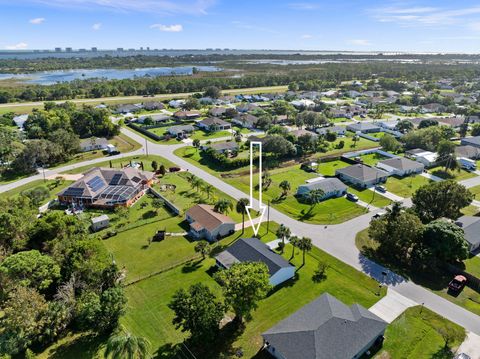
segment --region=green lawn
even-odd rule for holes
[[[44,204],[51,200],[55,199],[58,192],[70,185],[74,181],[67,181],[63,180],[57,187],[55,180],[46,180],[45,182],[42,180],[36,180],[8,191],[0,193],[0,198],[4,199],[11,197],[15,197],[21,194],[22,192],[33,189],[37,187],[45,187],[49,192],[49,197],[40,203]]]
[[[391,200],[383,196],[377,191],[374,192],[368,189],[359,189],[351,186],[348,188],[348,192],[352,193],[358,196],[360,200],[365,202],[376,207],[383,207],[387,206],[391,204]]]
[[[476,176],[476,174],[471,172],[466,171],[462,169],[458,170],[445,170],[445,168],[440,166],[429,168],[428,172],[434,175],[443,179],[453,179],[457,181],[459,181],[474,177]]]
[[[464,260],[465,267],[465,271],[475,276],[480,277],[480,258],[477,254],[477,256],[472,256],[466,260]]]
[[[387,181],[385,186],[388,191],[405,198],[411,197],[418,188],[432,181],[420,175],[412,175],[402,178],[394,176],[389,177]]]
[[[371,166],[375,166],[379,161],[389,158],[378,153],[371,153],[369,154],[361,155],[360,157],[364,164],[367,165]]]
[[[476,206],[472,205],[469,205],[461,210],[461,214],[462,213],[465,215],[471,216],[475,216],[480,214],[480,208]]]
[[[416,306],[408,309],[388,326],[385,335],[385,340],[382,348],[376,357],[377,359],[390,358],[414,359],[421,358],[451,358],[452,354],[447,351],[449,349],[456,348],[461,344],[465,337],[465,330],[461,327],[451,322],[426,308],[420,306]],[[444,337],[446,332],[451,338],[447,350]]]
[[[244,352],[244,357],[249,358],[255,355],[261,347],[262,342],[260,334],[267,329],[326,291],[348,304],[359,303],[368,308],[380,298],[376,295],[378,288],[378,283],[316,248],[311,253],[307,254],[306,265],[297,272],[297,278],[293,281],[282,287],[260,302],[259,307],[254,313],[251,321],[247,323],[245,330],[234,341],[230,349],[235,348],[241,348]],[[176,344],[185,337],[180,331],[175,330],[171,322],[173,314],[167,305],[175,291],[195,283],[201,282],[210,286],[220,296],[220,288],[207,271],[214,265],[214,259],[208,259],[193,266],[178,267],[161,274],[127,287],[127,294],[129,299],[128,312],[122,322],[136,334],[146,336],[152,343],[155,349],[164,346],[168,343]],[[326,279],[319,283],[315,283],[312,279],[313,273],[317,266],[318,261],[328,264]],[[297,252],[293,262],[298,268],[301,264],[301,253]],[[287,246],[284,256],[288,259],[291,254],[291,247]],[[265,241],[275,238],[271,233],[261,239]],[[265,224],[263,224],[260,233],[265,233]],[[245,236],[251,235],[250,231],[246,231]],[[231,239],[224,239],[222,243],[227,242]],[[272,222],[271,228],[276,227]]]
[[[321,175],[326,176],[335,176],[335,171],[337,170],[352,165],[348,163],[341,160],[334,160],[336,161],[323,162],[319,163],[318,170],[317,170]]]
[[[480,186],[475,186],[477,187],[473,187],[469,189],[471,193],[472,192],[475,196],[476,199],[478,195],[478,199],[480,199]]]
[[[192,139],[206,140],[219,138],[226,137],[231,137],[233,136],[231,132],[227,131],[220,131],[210,132],[202,130],[197,130],[189,137]]]

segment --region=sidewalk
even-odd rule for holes
[[[390,323],[403,313],[407,308],[415,306],[419,304],[405,297],[394,290],[388,287],[387,295],[371,307],[369,309],[370,311],[378,316],[387,322]]]
[[[439,177],[426,172],[422,172],[420,175],[424,177],[432,180],[433,181],[438,182],[443,181],[443,179]]]

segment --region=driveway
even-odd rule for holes
[[[375,192],[393,201],[400,202],[401,202],[405,199],[404,198],[393,193],[388,191],[384,192],[377,191]],[[370,187],[369,190],[374,191],[375,191],[375,189],[374,187]]]
[[[387,295],[371,307],[369,309],[370,311],[378,316],[387,322],[390,323],[403,313],[407,308],[415,306],[419,304],[402,295],[395,291],[394,289],[388,288]]]
[[[468,355],[473,359],[480,359],[480,336],[471,332],[467,332],[467,335],[464,341],[460,346],[456,352],[457,354],[464,353]]]

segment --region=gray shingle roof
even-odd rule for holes
[[[455,223],[460,226],[464,231],[465,235],[465,239],[474,246],[478,245],[480,242],[480,217],[468,216],[461,216]]]
[[[455,152],[456,155],[460,157],[464,157],[472,159],[475,159],[480,157],[480,148],[469,145],[464,145],[466,146],[460,146],[456,147]]]
[[[309,191],[317,189],[321,189],[325,194],[337,191],[343,191],[347,190],[347,186],[337,178],[326,178],[299,186],[298,191],[303,192],[301,188]]]
[[[372,341],[382,334],[386,328],[387,323],[357,303],[349,307],[329,294],[325,293],[296,312],[262,334],[265,340],[287,359],[344,359],[351,359],[360,352]]]
[[[467,138],[463,138],[461,141],[462,145],[472,145],[477,147],[480,146],[480,136],[476,136],[476,137]]]
[[[360,164],[350,166],[340,169],[336,169],[336,175],[341,174],[349,177],[354,178],[363,182],[371,181],[383,177],[387,177],[388,175],[386,172]]]
[[[382,129],[378,126],[370,123],[364,122],[360,122],[362,123],[357,123],[349,125],[347,127],[348,130],[356,132],[357,131],[364,132],[362,131],[374,130],[378,130]]]
[[[283,268],[292,267],[292,265],[281,256],[275,253],[265,244],[256,238],[241,238],[225,250],[215,257],[224,267],[229,268],[233,263],[240,262],[262,262],[266,264],[271,276],[275,274],[279,270]]]
[[[423,164],[416,161],[413,161],[404,157],[394,157],[396,158],[392,158],[380,161],[377,165],[377,166],[381,166],[383,164],[394,168],[400,170],[412,170],[423,169],[424,165]]]

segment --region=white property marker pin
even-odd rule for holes
[[[250,200],[249,204],[246,208],[249,219],[255,236],[257,235],[265,212],[266,208],[262,203],[262,143],[258,141],[251,141],[250,144]],[[253,172],[253,156],[254,158],[253,149],[254,146],[258,146],[259,150],[259,162],[258,183],[259,187],[258,208],[260,215],[258,219],[258,223],[255,225],[254,221],[252,218],[250,210],[255,210],[253,205],[254,201],[254,195]]]

